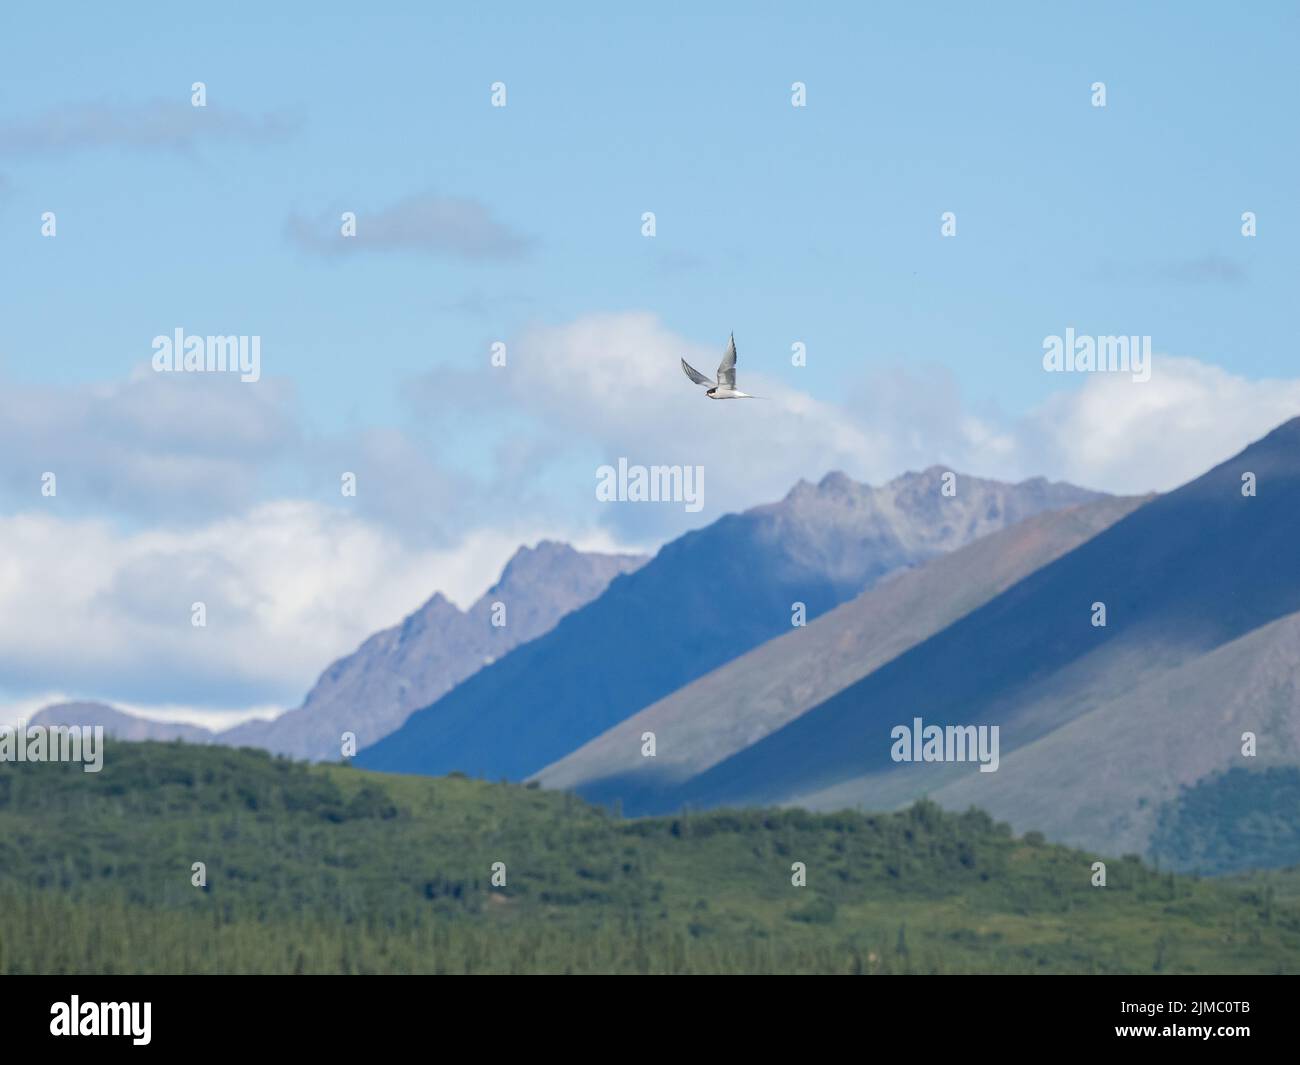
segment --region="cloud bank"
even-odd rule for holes
[[[795,482],[838,469],[872,483],[938,463],[961,472],[1010,480],[1040,475],[1125,494],[1172,489],[1300,413],[1300,380],[1251,381],[1195,359],[1156,354],[1150,382],[1134,383],[1128,375],[1056,375],[1062,387],[1038,408],[1014,419],[970,411],[951,376],[939,368],[900,368],[845,382],[833,402],[803,392],[799,369],[773,362],[759,346],[739,337],[739,382],[765,400],[712,403],[680,373],[679,358],[711,371],[723,345],[688,341],[649,312],[591,314],[561,325],[538,325],[509,340],[507,365],[441,370],[409,384],[407,400],[426,422],[473,427],[473,443],[451,449],[407,426],[371,428],[322,440],[301,425],[289,390],[269,379],[252,386],[206,376],[140,374],[110,385],[0,388],[0,481],[7,503],[0,526],[0,671],[9,701],[52,690],[136,706],[247,707],[294,705],[327,664],[376,630],[393,624],[439,589],[464,606],[485,589],[517,546],[548,536],[600,550],[647,549],[722,514],[782,497]],[[623,456],[633,463],[705,466],[705,508],[696,515],[675,504],[601,504],[595,497],[596,468]],[[258,475],[273,460],[298,473],[299,483],[325,486],[313,494],[286,489]],[[63,470],[58,499],[41,498],[38,478],[45,469]],[[356,499],[339,494],[339,470],[358,471]],[[206,604],[207,627],[190,624],[194,602]]]

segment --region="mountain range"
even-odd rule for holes
[[[801,481],[780,501],[728,516],[670,542],[645,566],[612,582],[602,595],[565,617],[547,635],[520,646],[410,717],[402,728],[359,753],[355,763],[368,769],[437,775],[454,770],[513,779],[527,777],[645,707],[760,644],[792,629],[792,621],[817,617],[886,578],[1039,513],[1098,499],[1102,494],[1040,478],[1014,485],[957,475],[934,466],[874,488],[833,472],[816,485]]]
[[[930,468],[873,488],[832,472],[815,485],[802,480],[780,501],[728,516],[666,544],[654,558],[587,554],[550,541],[518,551],[495,586],[464,612],[437,593],[400,624],[376,634],[326,670],[301,706],[274,721],[252,721],[218,734],[194,726],[147,722],[100,704],[66,704],[43,711],[32,724],[98,722],[115,736],[253,745],[316,760],[337,760],[342,732],[358,735],[360,767],[424,776],[461,772],[535,782],[639,815],[724,806],[790,805],[821,811],[894,809],[926,796],[953,810],[977,806],[1016,827],[1102,853],[1155,853],[1189,871],[1221,872],[1300,859],[1300,834],[1283,824],[1300,794],[1300,572],[1292,547],[1300,519],[1300,419],[1294,419],[1195,480],[1166,495],[1121,498],[1037,479],[1011,486]],[[998,729],[999,768],[983,773],[967,762],[895,762],[894,731],[918,718],[931,725]]]
[[[816,809],[891,808],[924,794],[954,808],[975,804],[1016,826],[1041,826],[1059,840],[1106,850],[1144,850],[1160,812],[1184,789],[1213,771],[1300,763],[1300,653],[1300,567],[1295,560],[1295,530],[1300,527],[1300,419],[1294,419],[1195,481],[1146,503],[922,642],[891,659],[806,712],[688,780],[672,795],[675,804],[709,806],[780,802]],[[971,764],[893,762],[891,730],[918,717],[937,725],[999,726],[1002,763],[996,772],[980,773]],[[1105,604],[1105,625],[1098,624],[1097,604]],[[1244,490],[1250,473],[1257,494]]]
[[[48,705],[37,712],[27,723],[29,727],[38,726],[48,727],[97,725],[103,727],[105,734],[117,739],[134,741],[149,740],[165,741],[178,740],[195,744],[212,742],[218,733],[198,725],[167,721],[158,721],[142,718],[102,703],[87,701],[70,701]]]
[[[626,814],[668,811],[677,805],[676,787],[749,746],[977,608],[1046,563],[1066,553],[1141,505],[1144,497],[1106,498],[1057,511],[1046,511],[888,579],[816,619],[754,648],[636,713],[536,774],[541,785],[574,790],[593,802],[619,801]],[[648,731],[656,737],[655,757],[644,757],[642,736]]]
[[[411,710],[427,704],[516,646],[546,633],[560,617],[601,594],[614,578],[633,571],[647,561],[642,555],[581,552],[566,544],[543,540],[535,547],[521,547],[507,563],[498,581],[464,612],[438,592],[397,625],[370,636],[357,650],[329,665],[299,707],[271,720],[250,721],[221,732],[164,722],[147,721],[98,703],[75,703],[49,707],[33,717],[31,724],[103,724],[107,733],[122,739],[171,739],[263,748],[277,753],[315,760],[339,760],[343,732],[352,732],[360,745],[371,742],[399,727]]]

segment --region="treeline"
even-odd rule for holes
[[[1259,868],[1280,868],[1300,865],[1300,769],[1287,766],[1248,771],[1239,767],[1211,776],[1182,791],[1176,799],[1161,808],[1151,847],[1152,855],[1163,866],[1186,872],[1215,875],[1240,871],[1249,862]]]
[[[626,821],[566,794],[466,779],[389,777],[217,747],[115,743],[98,775],[57,763],[0,766],[0,972],[606,973],[787,972],[1300,972],[1300,907],[1253,880],[1207,881],[1156,871],[1134,858],[1106,857],[1107,886],[1093,887],[1095,856],[1048,844],[1034,834],[1019,838],[978,810],[955,816],[925,802],[899,813],[815,815],[796,810],[722,811]]]

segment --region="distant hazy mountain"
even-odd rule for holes
[[[94,702],[67,702],[48,706],[36,713],[27,724],[31,726],[103,726],[105,735],[124,740],[154,740],[165,741],[179,739],[192,743],[208,743],[215,739],[215,733],[200,726],[171,722],[152,721],[134,716],[102,703]]]
[[[499,581],[465,612],[438,593],[398,625],[372,635],[355,652],[334,662],[322,675],[301,706],[272,721],[249,722],[220,734],[219,743],[248,745],[305,758],[331,760],[340,758],[340,737],[345,730],[356,734],[359,747],[373,742],[398,728],[413,709],[424,706],[519,644],[543,635],[563,616],[602,593],[614,578],[634,571],[646,561],[644,556],[581,552],[565,544],[543,540],[536,548],[522,547],[505,566]],[[493,603],[503,604],[505,625],[493,625]]]
[[[1155,499],[916,647],[900,655],[813,709],[690,781],[677,797],[694,806],[785,801],[822,809],[850,806],[888,807],[924,793],[959,804],[975,803],[1018,824],[1044,826],[1058,837],[1106,850],[1140,849],[1152,826],[1151,806],[1170,799],[1177,787],[1215,768],[1249,764],[1241,755],[1242,731],[1253,731],[1270,761],[1297,757],[1297,662],[1293,616],[1300,610],[1300,565],[1296,561],[1296,537],[1300,524],[1300,419],[1295,419],[1188,485]],[[999,725],[1002,766],[994,773],[977,773],[973,765],[894,763],[890,730],[916,717],[928,725]],[[1243,474],[1257,478],[1258,495],[1243,496]],[[1094,602],[1106,604],[1106,626],[1093,625]]]
[[[1039,478],[1015,485],[958,476],[953,496],[943,494],[945,470],[935,467],[874,488],[833,472],[815,486],[801,481],[782,501],[723,518],[666,545],[648,565],[616,582],[596,600],[564,618],[550,633],[518,648],[412,716],[399,731],[360,753],[356,762],[368,768],[434,774],[457,770],[518,779],[533,773],[646,706],[765,641],[790,630],[794,603],[802,603],[810,620],[890,575],[1041,512],[1091,501],[1101,494]]]
[[[1141,505],[1142,498],[1107,498],[1076,507],[1042,513],[881,583],[809,623],[758,646],[626,719],[536,775],[544,786],[574,790],[597,802],[620,800],[624,813],[636,814],[674,807],[672,788],[760,739],[978,607],[1041,566],[1068,552]],[[648,731],[656,736],[656,757],[643,757],[642,735]]]

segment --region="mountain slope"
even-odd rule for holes
[[[1181,790],[1216,772],[1231,768],[1300,765],[1300,616],[1296,613],[1263,626],[1175,669],[1164,671],[1005,757],[994,782],[970,773],[933,793],[935,800],[956,809],[975,803],[1014,824],[1032,823],[1055,840],[1072,845],[1106,845],[1113,851],[1145,854],[1163,805],[1177,800]],[[1250,758],[1242,755],[1243,732],[1255,733],[1258,753]]]
[[[1198,479],[1147,504],[1065,556],[1034,573],[997,598],[766,738],[687,783],[678,799],[696,805],[783,801],[824,793],[848,781],[878,776],[869,794],[898,801],[920,790],[932,791],[975,769],[971,766],[895,764],[891,759],[891,728],[917,717],[936,725],[997,724],[1003,757],[1132,689],[1161,670],[1173,668],[1300,609],[1300,566],[1294,565],[1295,530],[1300,524],[1300,419],[1294,419]],[[1242,497],[1241,476],[1248,471],[1258,476],[1259,496]],[[1106,603],[1107,626],[1092,626],[1092,603]],[[996,790],[1006,778],[1000,769],[978,785],[983,790]]]
[[[464,613],[439,592],[398,625],[372,635],[355,652],[334,662],[322,675],[301,706],[269,722],[251,722],[220,733],[219,742],[235,746],[249,745],[304,758],[334,760],[340,757],[340,736],[345,730],[355,733],[361,746],[375,741],[399,727],[413,709],[426,705],[514,647],[544,634],[564,615],[601,594],[616,577],[634,571],[646,561],[643,556],[580,552],[568,545],[544,540],[534,548],[521,547],[506,565],[499,581]],[[492,624],[493,603],[505,605],[504,626]]]
[[[997,595],[1039,567],[1066,553],[1143,504],[1144,498],[1110,498],[1058,511],[1046,511],[885,581],[809,623],[764,643],[642,710],[536,774],[543,786],[576,790],[591,801],[620,801],[625,814],[647,813],[671,804],[670,788],[757,741]],[[642,756],[642,735],[649,730],[657,737],[655,758]]]
[[[359,753],[358,765],[390,771],[435,774],[455,769],[517,779],[534,772],[647,705],[753,647],[790,629],[793,603],[804,603],[809,618],[817,617],[892,572],[916,564],[1041,511],[1093,500],[1100,494],[1037,479],[1016,485],[959,477],[956,497],[941,495],[943,471],[936,467],[919,474],[907,474],[880,488],[856,484],[842,474],[830,474],[816,487],[801,481],[781,502],[729,516],[667,544],[644,568],[614,583],[602,597],[567,616],[547,636],[522,646],[410,718],[400,731]]]

